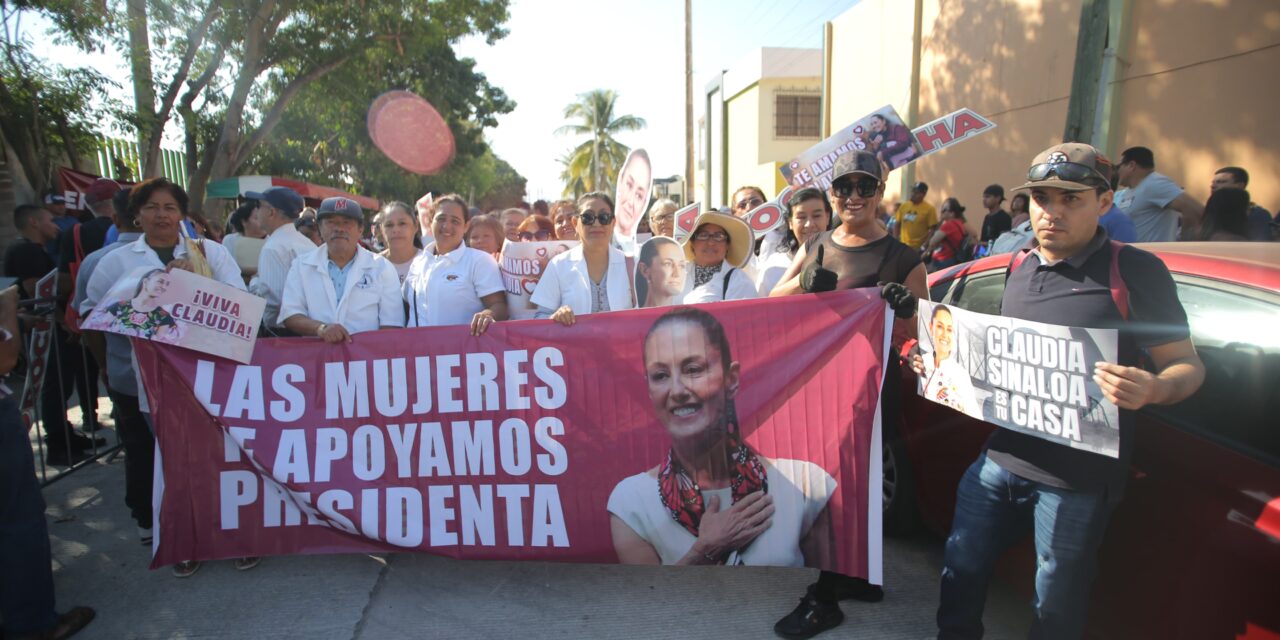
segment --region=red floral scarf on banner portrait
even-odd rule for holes
[[[658,473],[658,483],[661,500],[674,520],[696,537],[705,506],[700,487],[688,474],[670,450]],[[735,434],[731,433],[726,436],[726,449],[732,499],[735,504],[755,491],[768,491],[766,472],[757,455]]]

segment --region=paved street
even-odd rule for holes
[[[168,570],[147,571],[148,548],[140,546],[123,502],[123,460],[96,463],[46,488],[59,608],[81,603],[98,609],[98,619],[77,638],[306,638],[311,639],[460,638],[771,638],[773,621],[788,612],[816,573],[808,570],[761,568],[654,568],[543,563],[465,562],[418,554],[271,557],[249,572],[237,572],[230,562],[208,563],[189,579],[175,579]],[[845,602],[846,624],[822,638],[931,638],[941,552],[937,539],[922,537],[912,541],[886,540],[886,599],[880,604]],[[987,621],[989,638],[1020,638],[1028,627],[1024,602],[1000,586],[991,594]]]

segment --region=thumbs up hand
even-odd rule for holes
[[[816,252],[814,261],[805,266],[801,274],[800,284],[805,291],[812,293],[835,290],[838,278],[836,272],[823,268],[824,245],[819,243]]]

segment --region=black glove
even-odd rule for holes
[[[881,296],[895,312],[895,316],[900,319],[909,319],[915,315],[917,308],[917,298],[909,289],[902,284],[881,282],[877,285],[881,287]]]
[[[835,290],[838,278],[835,272],[823,268],[824,245],[818,244],[815,260],[809,264],[802,270],[800,283],[803,290],[813,293]]]

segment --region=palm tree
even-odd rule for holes
[[[630,115],[613,116],[618,95],[614,91],[598,89],[579,95],[578,100],[565,108],[564,115],[569,121],[577,118],[578,122],[564,125],[556,130],[557,134],[586,135],[590,138],[570,151],[568,156],[560,161],[566,166],[561,178],[566,180],[565,196],[580,189],[584,191],[599,190],[610,191],[618,172],[630,149],[612,137],[623,131],[638,131],[646,126],[645,119]]]
[[[575,165],[574,156],[574,150],[570,149],[558,160],[564,167],[559,177],[566,183],[561,196],[577,199],[590,190],[586,185],[584,177],[587,173],[586,168],[589,157],[584,154],[580,156],[579,161]]]

